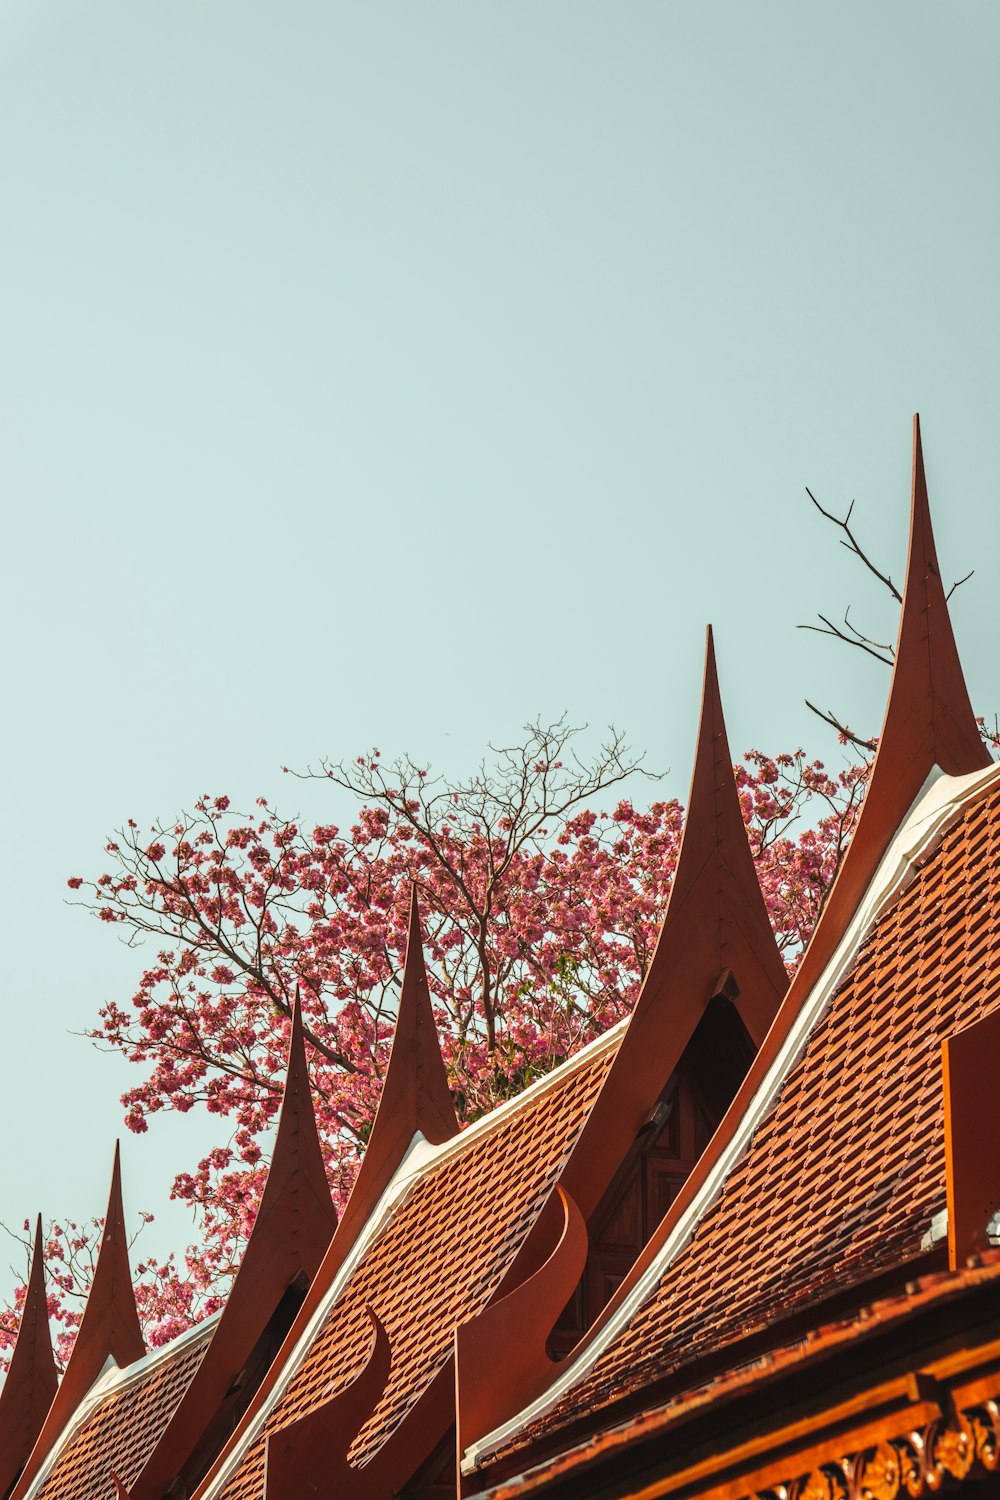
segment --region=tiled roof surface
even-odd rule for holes
[[[615,1049],[605,1047],[554,1075],[552,1083],[497,1120],[495,1125],[462,1138],[414,1184],[391,1221],[368,1250],[316,1336],[307,1355],[221,1493],[225,1500],[261,1500],[266,1434],[300,1417],[347,1385],[364,1363],[372,1339],[365,1306],[371,1304],[384,1324],[391,1344],[392,1369],[385,1393],[351,1449],[351,1462],[360,1463],[381,1446],[450,1355],[454,1328],[479,1310],[498,1286],[554,1184],[606,1074]]]
[[[1000,792],[994,788],[967,808],[874,928],[785,1082],[782,1092],[689,1243],[627,1326],[604,1350],[591,1372],[511,1445],[517,1448],[690,1363],[766,1327],[780,1340],[782,1319],[918,1256],[933,1217],[946,1206],[940,1041],[1000,1006],[1000,969],[994,961],[1000,929]]]
[[[684,1395],[682,1399],[649,1408],[619,1424],[590,1436],[576,1447],[561,1451],[526,1474],[483,1492],[483,1500],[508,1500],[544,1488],[554,1477],[584,1470],[593,1460],[628,1448],[635,1440],[665,1432],[691,1414],[818,1362],[837,1350],[903,1324],[928,1309],[956,1302],[964,1295],[1000,1283],[1000,1251],[989,1250],[958,1272],[936,1272],[908,1282],[905,1291],[860,1307],[845,1318],[813,1328],[787,1345],[780,1346]],[[588,1484],[581,1471],[580,1485]]]
[[[127,1487],[137,1476],[201,1362],[211,1336],[207,1331],[204,1337],[187,1340],[150,1363],[150,1367],[108,1391],[72,1435],[37,1493],[38,1500],[114,1500],[112,1469]]]

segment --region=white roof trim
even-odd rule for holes
[[[61,1455],[103,1400],[145,1377],[154,1367],[168,1358],[174,1358],[178,1350],[210,1337],[221,1315],[217,1313],[190,1328],[170,1342],[152,1351],[123,1369],[117,1365],[110,1354],[102,1370],[60,1433],[25,1496],[25,1500],[32,1500],[40,1492]]]
[[[545,1415],[591,1371],[609,1345],[620,1334],[659,1283],[668,1267],[686,1246],[703,1216],[718,1197],[728,1176],[749,1145],[755,1131],[772,1106],[813,1029],[852,964],[866,936],[884,909],[909,882],[918,860],[933,849],[973,795],[1000,777],[1000,763],[965,776],[948,777],[935,766],[921,789],[877,869],[842,940],[805,1001],[787,1037],[741,1121],[688,1210],[623,1303],[586,1349],[537,1401],[469,1447],[461,1459],[462,1472],[471,1473],[492,1453],[506,1444],[518,1431]]]
[[[421,1170],[426,1171],[465,1149],[468,1143],[491,1131],[507,1120],[508,1116],[532,1104],[538,1097],[561,1085],[568,1076],[604,1053],[617,1047],[628,1025],[630,1017],[625,1017],[606,1032],[601,1034],[520,1093],[501,1103],[439,1146],[426,1145],[426,1155],[421,1158]]]

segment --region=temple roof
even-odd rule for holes
[[[430,1151],[418,1145],[369,1222],[355,1261],[347,1261],[293,1352],[284,1359],[282,1378],[272,1401],[261,1411],[201,1493],[227,1497],[261,1497],[266,1440],[348,1385],[364,1364],[371,1339],[370,1308],[384,1324],[391,1352],[391,1369],[386,1387],[350,1449],[355,1466],[382,1452],[409,1412],[444,1370],[443,1387],[431,1395],[421,1429],[407,1435],[407,1460],[414,1467],[427,1456],[420,1444],[436,1442],[447,1429],[454,1402],[453,1379],[448,1368],[455,1325],[484,1305],[504,1280],[555,1183],[612,1058],[620,1031],[603,1038],[513,1102],[496,1110],[454,1140]]]
[[[983,748],[962,677],[932,536],[918,422],[915,426],[910,546],[895,666],[883,730],[857,829],[817,927],[790,986],[771,932],[745,833],[726,735],[711,630],[687,816],[667,912],[632,1016],[515,1098],[458,1133],[424,968],[415,891],[394,1042],[366,1155],[340,1224],[333,1217],[310,1100],[302,1013],[296,1005],[279,1131],[258,1219],[226,1310],[167,1347],[144,1357],[129,1277],[117,1156],[101,1256],[74,1354],[49,1408],[41,1259],[36,1250],[23,1328],[0,1402],[0,1451],[15,1475],[38,1434],[12,1500],[160,1500],[181,1485],[193,1500],[289,1500],[326,1487],[343,1500],[382,1500],[408,1485],[447,1445],[457,1409],[466,1494],[563,1454],[570,1471],[583,1436],[658,1430],[749,1385],[762,1360],[776,1377],[858,1333],[874,1300],[888,1325],[959,1290],[1000,1287],[995,1261],[982,1273],[959,1266],[969,1244],[985,1245],[984,1204],[1000,1205],[1000,1170],[981,1146],[985,1108],[963,1108],[962,1084],[1000,1060],[1000,771]],[[599,1207],[618,1170],[663,1118],[693,1037],[719,1007],[757,1054],[722,1123],[615,1293],[567,1360],[551,1360],[545,1339],[580,1278]],[[229,1406],[255,1349],[259,1367],[240,1401]],[[947,1264],[950,1208],[953,1275],[927,1281]],[[449,1488],[438,1476],[421,1495]]]

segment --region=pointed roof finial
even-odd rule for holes
[[[694,933],[714,956],[700,980],[717,980],[728,968],[735,976],[740,990],[735,1004],[755,1044],[760,1043],[786,989],[787,977],[761,892],[741,808],[722,707],[712,627],[707,627],[702,700],[691,785],[674,879],[657,946],[636,1008],[634,1024],[638,1030],[644,1012],[659,1005],[659,987],[676,961],[675,944],[689,949]]]
[[[406,956],[394,1037],[381,1096],[361,1172],[379,1171],[389,1158],[398,1159],[418,1132],[432,1144],[441,1144],[457,1133],[458,1125],[453,1106],[431,1002],[423,956],[416,885],[411,887]]]
[[[913,417],[913,473],[909,551],[894,674],[875,766],[872,779],[889,780],[884,765],[891,762],[890,775],[907,770],[907,762],[917,762],[907,779],[916,791],[936,763],[947,775],[957,776],[983,768],[992,760],[984,745],[972,709],[954,637],[932,529],[922,449],[919,415]]]
[[[795,993],[804,995],[820,973],[850,921],[878,863],[934,767],[954,777],[988,767],[993,762],[980,734],[970,701],[954,637],[932,530],[918,415],[913,416],[913,468],[909,548],[893,674],[883,725],[856,829],[795,978]]]
[[[181,1473],[234,1380],[247,1361],[289,1286],[301,1276],[311,1283],[333,1236],[338,1221],[329,1190],[313,1106],[305,1047],[305,1028],[300,997],[297,991],[292,1013],[286,1081],[270,1168],[255,1223],[241,1263],[211,1343],[187,1389],[129,1491],[130,1500],[159,1500]]]
[[[722,710],[712,630],[708,626],[702,702],[690,794],[674,878],[656,946],[632,1016],[601,1090],[561,1180],[587,1219],[661,1095],[709,1004],[720,994],[732,1001],[754,1046],[759,1046],[787,988],[787,977],[761,893],[741,809]]]
[[[123,1369],[146,1354],[131,1279],[121,1186],[120,1149],[116,1141],[111,1187],[98,1259],[84,1311],[67,1367],[28,1461],[9,1500],[20,1500],[67,1422],[110,1359]]]
[[[7,1494],[27,1461],[50,1407],[57,1388],[57,1377],[48,1322],[41,1215],[37,1218],[31,1266],[17,1338],[7,1374],[0,1396],[0,1494]]]

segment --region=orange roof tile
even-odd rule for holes
[[[112,1471],[127,1487],[139,1473],[200,1364],[214,1328],[206,1323],[189,1335],[149,1357],[127,1371],[113,1370],[106,1390],[95,1389],[92,1407],[82,1407],[77,1426],[69,1428],[43,1481],[31,1491],[32,1500],[114,1500],[115,1489]]]

